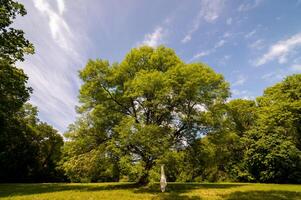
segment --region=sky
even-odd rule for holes
[[[39,118],[53,126],[62,133],[66,131],[69,124],[73,123],[77,116],[75,107],[79,105],[78,100],[79,89],[82,83],[78,77],[78,71],[84,68],[88,60],[98,58],[107,60],[111,63],[122,61],[127,52],[132,48],[145,44],[155,47],[162,44],[174,49],[178,56],[187,63],[196,62],[203,62],[210,66],[217,72],[223,74],[225,78],[231,85],[232,98],[254,99],[263,94],[264,89],[282,80],[285,76],[301,72],[301,0],[154,0],[19,0],[27,10],[27,15],[16,19],[14,26],[24,30],[26,38],[30,40],[35,46],[35,54],[26,56],[26,60],[18,64],[29,77],[29,84],[34,90],[30,100],[39,110]]]

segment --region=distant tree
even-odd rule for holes
[[[214,107],[224,103],[229,94],[228,84],[221,75],[216,73],[209,67],[202,63],[186,64],[177,57],[173,50],[162,46],[157,48],[145,47],[133,48],[120,64],[116,63],[111,65],[107,61],[101,60],[89,61],[85,68],[80,72],[80,76],[84,83],[80,91],[80,101],[83,105],[78,109],[82,116],[88,116],[88,123],[84,126],[79,126],[68,134],[74,143],[83,142],[87,144],[87,151],[103,148],[106,156],[112,154],[118,158],[121,164],[124,159],[130,163],[143,169],[138,181],[142,185],[148,182],[149,172],[160,158],[167,152],[173,149],[181,149],[191,144],[202,134],[207,133],[210,128],[205,121],[205,116],[210,114]],[[81,134],[82,130],[86,134]],[[120,169],[124,167],[119,165]]]

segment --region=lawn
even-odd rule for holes
[[[267,184],[230,183],[199,184],[195,183],[169,183],[165,193],[160,193],[158,184],[151,187],[137,187],[131,183],[106,183],[84,184],[59,184],[0,184],[0,199],[26,200],[45,199],[53,200],[58,199],[74,200],[78,199],[91,200],[109,200],[116,199],[133,200],[137,199],[142,200],[201,200],[205,199],[216,200],[222,199],[247,200],[301,200],[301,185],[289,185]]]

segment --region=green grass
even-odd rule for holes
[[[222,199],[245,200],[301,200],[301,185],[289,185],[267,184],[230,183],[199,184],[195,183],[169,183],[167,186],[167,190],[164,194],[159,191],[159,185],[157,184],[151,187],[137,187],[131,183],[106,183],[84,184],[69,184],[59,183],[57,184],[0,184],[0,199],[25,200],[47,199],[52,200],[58,199],[75,200],[79,199],[88,200],[110,200],[114,199],[119,200],[170,200],[201,200],[205,199],[216,200]]]

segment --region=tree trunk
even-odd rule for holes
[[[138,184],[142,186],[144,186],[148,184],[149,182],[149,172],[150,170],[153,166],[153,162],[150,160],[144,162],[146,163],[144,169],[143,174],[138,181]]]
[[[138,185],[144,186],[148,184],[149,182],[148,178],[149,176],[149,172],[147,171],[148,172],[145,171],[144,173],[140,178],[138,182]]]

